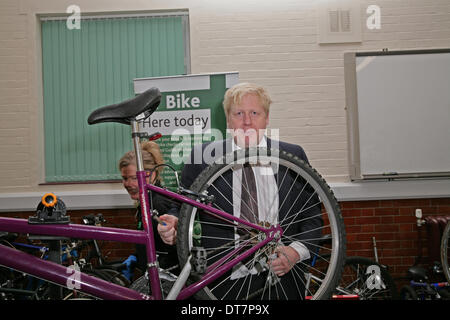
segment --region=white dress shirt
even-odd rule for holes
[[[255,176],[257,191],[257,198],[259,218],[259,222],[269,222],[271,226],[278,224],[279,198],[278,188],[273,169],[270,164],[266,166],[259,165],[252,167]],[[241,206],[242,172],[242,166],[233,169],[233,215],[240,218]],[[300,258],[297,262],[309,259],[310,255],[309,251],[303,243],[296,241],[288,245],[296,250],[300,257]],[[257,270],[249,270],[243,265],[241,264],[236,266],[231,277],[231,280],[243,277],[249,273],[256,274]],[[267,147],[267,140],[265,136],[263,137],[257,147]],[[232,149],[233,151],[241,149],[232,138]],[[236,239],[240,236],[236,234]]]

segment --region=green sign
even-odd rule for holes
[[[138,94],[152,87],[156,87],[161,91],[162,97],[161,104],[152,115],[140,124],[142,130],[150,134],[160,132],[163,136],[157,141],[163,154],[165,162],[173,167],[180,174],[184,161],[189,155],[193,145],[226,138],[226,120],[222,104],[225,91],[230,87],[238,83],[240,77],[236,71],[231,73],[220,73],[135,79],[134,84],[135,93]],[[176,187],[176,179],[174,173],[166,168],[162,175],[166,187],[172,188]]]

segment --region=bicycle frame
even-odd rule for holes
[[[236,222],[250,227],[266,234],[266,239],[250,249],[241,253],[231,261],[226,261],[227,256],[216,262],[217,268],[213,270],[209,270],[200,280],[183,289],[184,283],[177,285],[181,291],[168,293],[170,298],[183,299],[191,296],[228,271],[234,266],[254,253],[269,242],[282,236],[282,230],[280,226],[275,226],[267,228],[248,222],[208,205],[171,191],[146,183],[146,173],[143,167],[140,146],[139,129],[136,121],[132,121],[132,132],[137,161],[137,178],[139,186],[139,196],[142,212],[144,231],[75,224],[29,224],[27,220],[14,218],[0,218],[0,230],[10,232],[25,233],[73,238],[113,241],[141,244],[146,246],[148,266],[148,273],[152,295],[148,296],[135,291],[82,273],[55,263],[43,260],[29,254],[4,246],[0,246],[0,265],[12,268],[62,286],[71,288],[96,297],[109,300],[122,299],[157,300],[162,298],[152,223],[152,217],[153,213],[150,208],[148,191],[155,192],[179,202],[188,204],[198,208],[206,214],[210,214],[223,218],[231,223]],[[239,253],[244,246],[235,248],[232,253]],[[190,270],[190,263],[189,258],[185,266],[186,270]]]
[[[26,253],[0,245],[0,264],[66,287],[69,282],[77,281],[72,286],[85,293],[104,299],[162,299],[161,294],[155,247],[153,238],[147,236],[152,233],[152,222],[150,218],[145,219],[144,231],[73,224],[51,225],[30,225],[26,219],[8,218],[1,217],[0,222],[0,230],[11,232],[26,233],[57,236],[133,243],[146,245],[147,249],[150,285],[153,293],[152,297],[140,294],[133,290],[109,283],[94,277],[83,274],[79,274],[78,280],[74,274],[74,270],[48,261],[43,260]],[[178,298],[183,299],[188,297],[204,287],[222,275],[238,263],[252,254],[279,235],[281,230],[277,228],[267,229],[240,219],[207,205],[170,191],[146,183],[143,188],[191,205],[216,215],[248,226],[265,233],[267,237],[264,241],[213,271],[207,274],[199,281],[180,291]],[[138,180],[145,180],[145,172],[137,172]],[[240,251],[239,246],[234,252]]]

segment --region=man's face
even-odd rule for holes
[[[133,200],[139,200],[139,194],[138,181],[136,176],[136,172],[137,170],[135,165],[131,164],[127,166],[122,168],[121,171],[122,181],[125,188]]]
[[[234,105],[231,106],[227,119],[227,124],[229,129],[233,129],[233,134],[236,144],[242,148],[252,146],[256,146],[260,141],[269,122],[269,117],[261,103],[259,97],[254,94],[247,94],[242,97],[240,104]]]

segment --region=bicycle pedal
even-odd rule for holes
[[[202,247],[193,247],[191,251],[192,258],[190,260],[192,268],[192,271],[197,274],[202,275],[206,273],[207,265],[207,255],[206,250]]]

